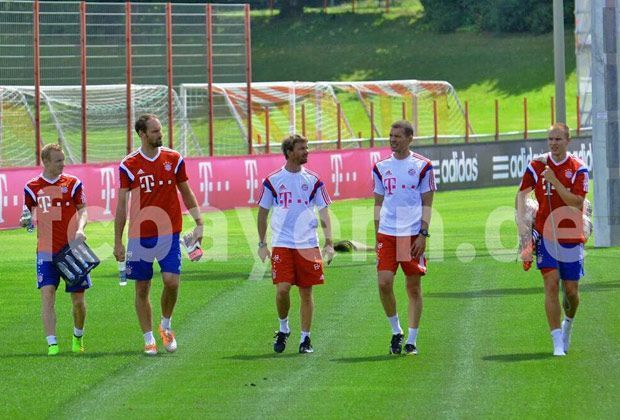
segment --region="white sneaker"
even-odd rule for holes
[[[564,352],[568,352],[570,346],[572,333],[572,322],[569,322],[565,320],[563,320],[561,325],[563,341],[564,348]]]
[[[566,356],[566,354],[563,349],[564,348],[560,348],[556,347],[554,350],[553,355],[556,356]]]
[[[177,343],[173,331],[169,329],[163,329],[161,325],[159,327],[160,338],[161,337],[165,348],[167,352],[174,352],[177,348]]]

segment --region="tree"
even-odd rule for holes
[[[303,15],[304,11],[304,0],[281,0],[280,5],[280,10],[279,17],[299,17]]]

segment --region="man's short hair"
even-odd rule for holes
[[[52,149],[53,150],[61,152],[63,151],[61,146],[58,144],[53,143],[55,144],[49,143],[51,144],[47,144],[42,148],[41,153],[41,160],[44,161],[49,161],[51,153]]]
[[[556,122],[549,128],[549,132],[555,130],[560,131],[564,135],[567,140],[570,140],[570,129],[567,125],[567,124],[560,122]]]
[[[412,124],[408,121],[404,120],[400,120],[395,122],[391,125],[391,128],[399,128],[403,129],[406,136],[413,136],[414,132]]]
[[[307,138],[298,134],[293,134],[285,138],[282,142],[282,151],[286,159],[288,159],[287,152],[294,151],[295,144],[304,142],[306,143],[308,142]]]
[[[144,114],[139,117],[136,121],[134,126],[135,130],[139,135],[141,131],[142,131],[146,133],[147,127],[147,122],[152,119],[158,119],[156,118],[158,117],[153,114]]]

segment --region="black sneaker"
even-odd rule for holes
[[[417,355],[418,353],[417,349],[415,345],[416,344],[406,344],[404,347],[405,354],[408,355]]]
[[[311,344],[310,336],[306,336],[303,342],[300,343],[299,348],[299,353],[313,353],[313,348]]]
[[[280,331],[276,331],[274,337],[275,339],[273,347],[275,352],[278,353],[282,353],[285,349],[288,336],[289,338],[290,333],[285,333]]]
[[[401,354],[402,348],[402,344],[404,337],[402,333],[398,333],[400,334],[393,334],[392,337],[390,347],[390,353],[393,354]]]

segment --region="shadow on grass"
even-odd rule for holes
[[[375,362],[381,362],[400,359],[400,357],[395,355],[385,354],[387,355],[381,355],[358,357],[345,357],[333,359],[330,359],[330,361],[340,363],[352,363]]]
[[[296,353],[277,354],[273,352],[272,353],[260,354],[240,354],[231,356],[223,357],[223,359],[231,360],[250,361],[265,359],[291,358],[294,357],[309,357],[307,355]]]
[[[537,353],[528,353],[512,354],[490,355],[482,357],[482,360],[496,362],[502,362],[506,363],[513,362],[521,362],[533,360],[539,360],[552,358],[554,357],[551,353],[547,352],[543,353],[539,352]]]
[[[23,358],[46,358],[50,359],[67,358],[88,358],[86,359],[119,356],[143,356],[140,351],[131,350],[133,351],[126,350],[128,351],[102,352],[87,352],[79,354],[73,353],[69,351],[60,353],[54,356],[49,356],[45,353],[21,353],[0,355],[0,359]]]
[[[472,291],[454,292],[432,292],[425,295],[426,297],[449,298],[454,298],[459,299],[470,298],[501,297],[515,295],[523,295],[544,294],[543,287],[532,287],[530,288],[510,288],[488,289]],[[579,291],[583,292],[606,292],[613,291],[616,289],[620,289],[620,281],[610,281],[606,282],[588,283],[580,285]]]

